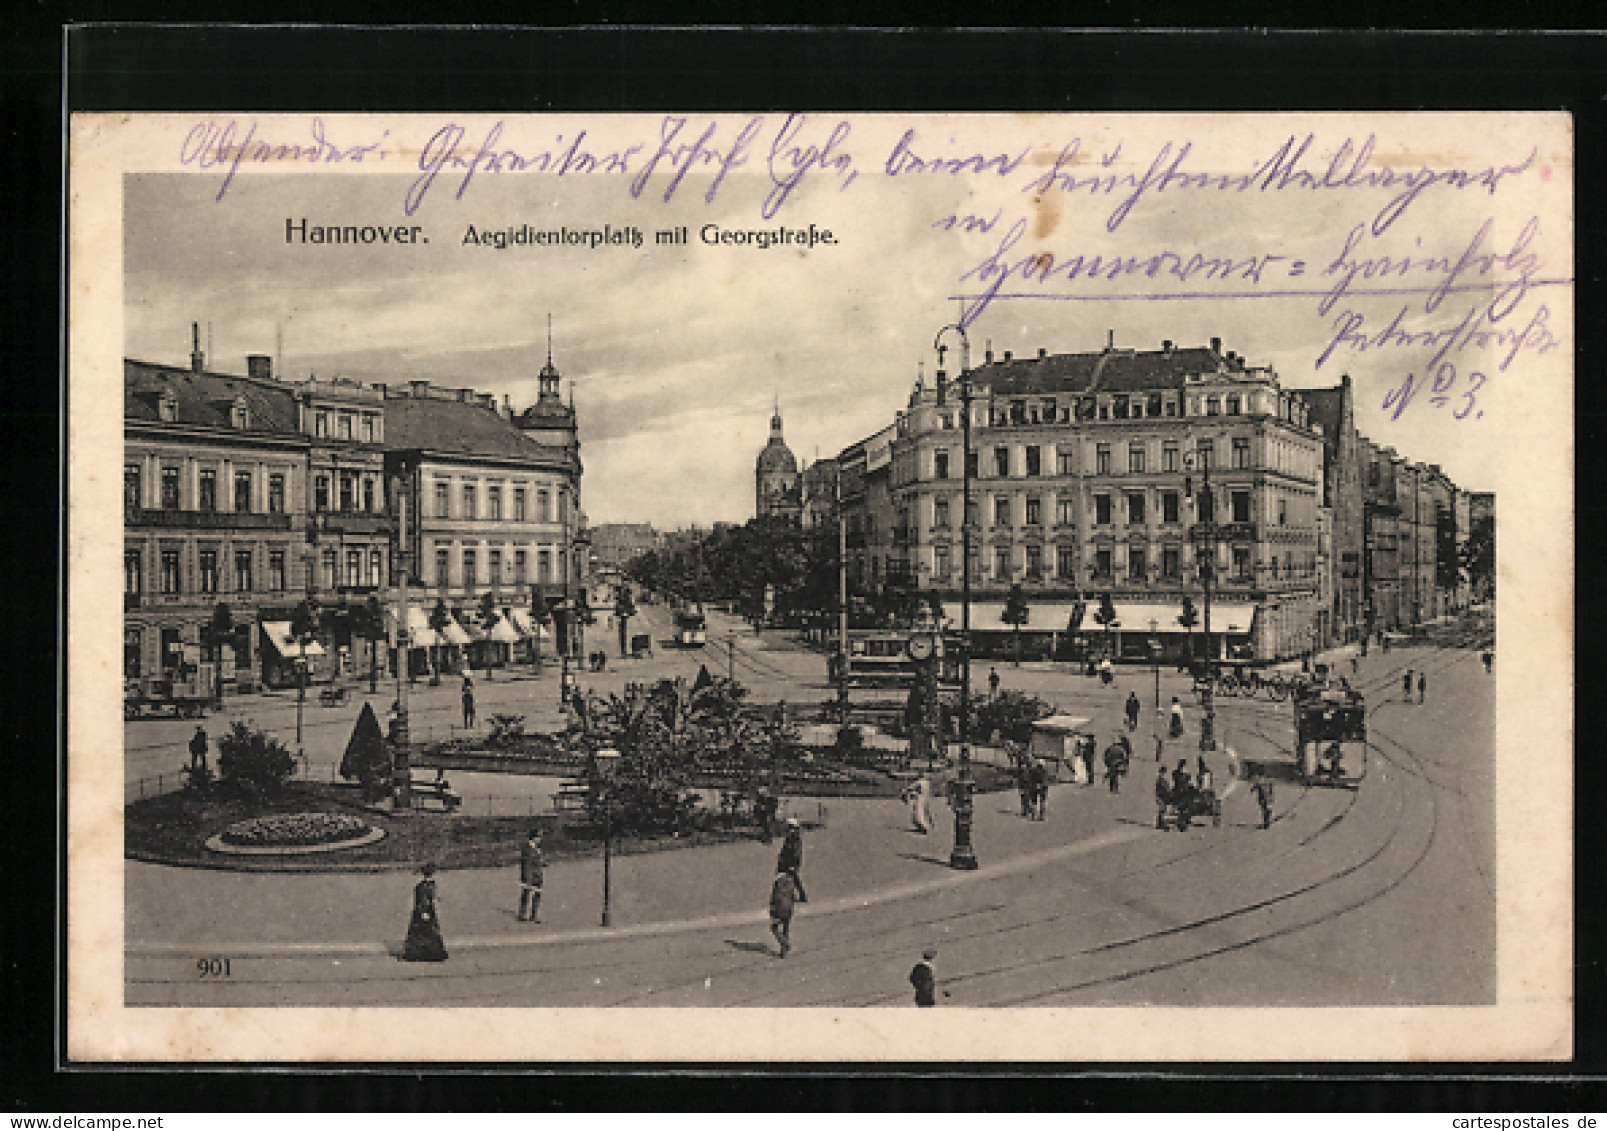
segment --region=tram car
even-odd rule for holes
[[[1341,785],[1353,788],[1360,781],[1359,750],[1347,750],[1347,746],[1365,745],[1366,739],[1366,709],[1364,699],[1359,692],[1345,688],[1311,686],[1298,693],[1294,704],[1297,750],[1301,772],[1307,784]],[[1345,760],[1347,752],[1358,755],[1352,765],[1347,767]]]
[[[850,630],[848,637],[846,682],[851,687],[896,687],[909,685],[915,680],[916,666],[908,651],[911,633],[899,630]],[[959,636],[945,636],[938,662],[938,679],[941,686],[957,687],[961,684],[963,650]],[[835,681],[839,661],[835,653],[828,661],[828,675]]]
[[[707,643],[706,618],[700,606],[689,606],[680,610],[675,614],[676,642],[679,647],[688,648],[701,648]]]

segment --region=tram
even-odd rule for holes
[[[677,611],[675,615],[676,641],[678,646],[686,648],[702,648],[706,643],[706,619],[700,605],[691,605]]]
[[[1306,783],[1354,787],[1359,781],[1359,771],[1353,772],[1345,766],[1346,745],[1366,743],[1366,708],[1362,693],[1347,688],[1310,685],[1296,689],[1294,708],[1298,758],[1301,773]]]
[[[848,637],[846,681],[849,687],[888,687],[907,686],[914,681],[916,667],[908,652],[910,633],[898,630],[850,630]],[[962,681],[963,649],[959,635],[946,635],[938,664],[938,679],[941,686],[958,687]],[[834,682],[837,676],[838,657],[834,654],[828,659],[828,675]]]

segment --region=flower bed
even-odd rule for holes
[[[261,816],[232,824],[222,831],[220,838],[224,844],[237,847],[262,848],[293,848],[344,843],[362,838],[372,831],[366,822],[351,814],[324,812],[303,812]]]

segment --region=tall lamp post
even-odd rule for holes
[[[408,543],[408,467],[401,465],[392,480],[397,516],[397,528],[394,558],[396,625],[396,684],[397,688],[395,718],[391,726],[391,740],[394,752],[393,773],[393,795],[396,808],[411,809],[411,771],[409,761],[410,737],[409,710],[410,662]]]
[[[614,804],[613,787],[614,770],[620,757],[619,751],[611,748],[598,749],[593,755],[594,775],[599,801],[603,809],[604,835],[603,876],[603,898],[601,916],[601,927],[611,927],[611,817]]]
[[[974,810],[969,718],[971,662],[970,616],[972,454],[971,449],[971,394],[969,340],[963,325],[951,324],[940,329],[933,343],[939,357],[939,380],[943,379],[942,363],[947,347],[943,342],[944,336],[952,331],[961,341],[961,361],[959,379],[962,409],[962,586],[960,732],[959,775],[950,785],[951,801],[955,816],[955,841],[950,860],[951,867],[962,870],[977,870],[978,862],[971,839]]]
[[[1211,635],[1211,606],[1212,584],[1216,561],[1216,546],[1215,499],[1211,492],[1209,475],[1211,462],[1208,449],[1202,450],[1196,444],[1196,450],[1185,454],[1185,470],[1191,474],[1197,463],[1202,479],[1200,497],[1206,501],[1204,508],[1196,501],[1196,520],[1205,548],[1201,571],[1203,590],[1203,627],[1206,655],[1206,688],[1203,696],[1205,709],[1199,745],[1202,752],[1215,750],[1215,648]]]
[[[1159,663],[1161,651],[1161,642],[1158,635],[1159,620],[1152,617],[1149,622],[1151,635],[1149,641],[1149,647],[1151,652],[1154,675],[1154,705],[1157,718],[1160,712]]]

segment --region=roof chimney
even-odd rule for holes
[[[247,357],[247,363],[248,375],[253,378],[265,380],[271,380],[273,375],[272,357],[254,354]]]
[[[1003,353],[1003,361],[1008,362],[1012,360],[1012,351],[1006,349]]]
[[[1048,353],[1047,349],[1043,347],[1039,347],[1038,352],[1038,357],[1040,360],[1046,358]]]
[[[1167,353],[1172,352],[1174,344],[1172,340],[1168,339],[1162,341],[1162,350]]]
[[[1212,351],[1220,354],[1221,350],[1222,339],[1219,337],[1212,337],[1210,341]]]
[[[199,322],[192,322],[192,341],[191,368],[193,372],[200,373],[204,368],[205,356],[200,347],[199,330]]]
[[[992,363],[994,356],[991,343],[991,338],[986,343],[984,358],[986,363]]]
[[[411,397],[420,399],[428,397],[430,386],[428,380],[416,379],[408,382]]]
[[[1107,343],[1106,347],[1107,351],[1114,349],[1114,328],[1108,330]]]
[[[505,394],[503,400],[503,410],[506,417],[511,420],[514,418],[514,411],[511,402],[511,395]]]

